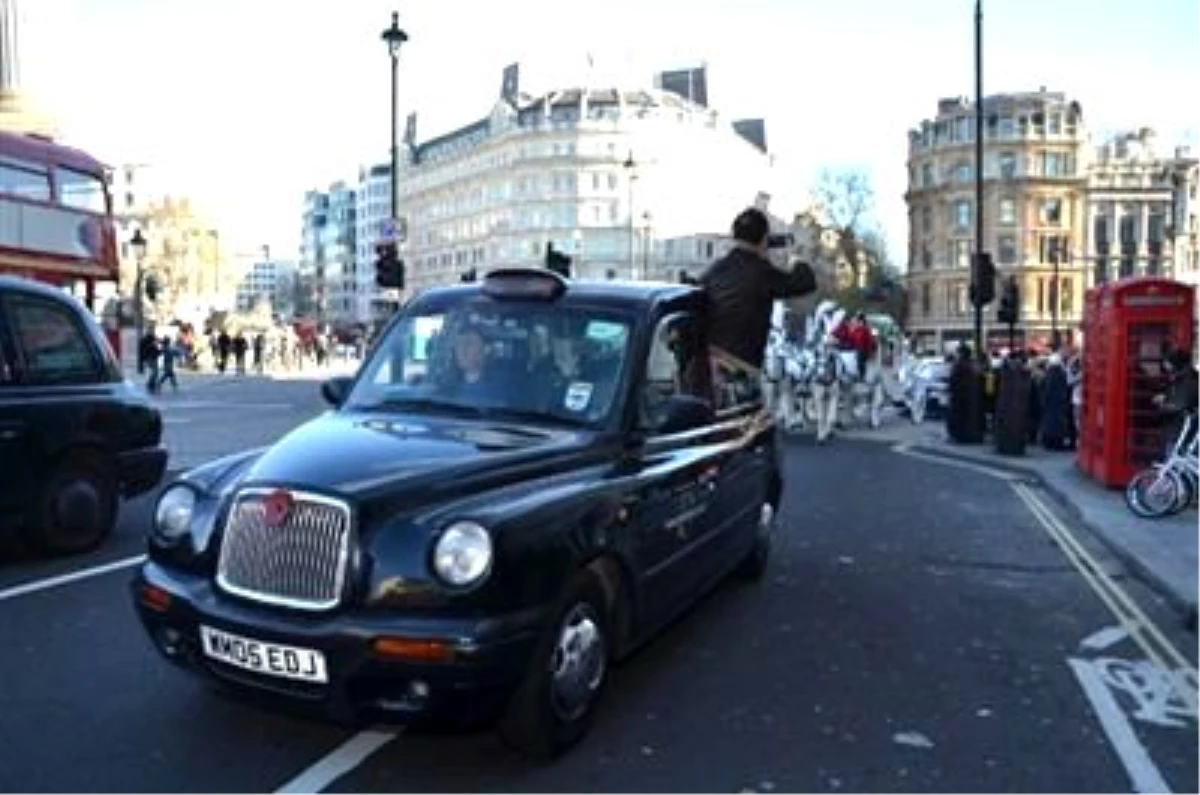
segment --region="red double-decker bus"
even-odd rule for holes
[[[116,296],[119,276],[116,235],[106,166],[86,153],[37,136],[0,132],[0,273],[15,274],[62,287],[75,295],[98,315],[99,301]],[[114,348],[119,347],[115,328],[108,330]]]

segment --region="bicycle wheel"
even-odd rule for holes
[[[1184,511],[1191,507],[1197,497],[1198,486],[1196,476],[1189,472],[1184,472],[1179,475],[1178,479],[1180,487],[1175,504],[1171,513],[1176,514]]]
[[[1142,518],[1158,519],[1172,514],[1183,490],[1177,474],[1160,466],[1140,471],[1131,479],[1125,491],[1125,500],[1128,508],[1136,515]]]

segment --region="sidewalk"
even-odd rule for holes
[[[972,461],[1033,475],[1042,485],[1073,510],[1078,518],[1119,558],[1193,621],[1200,584],[1200,540],[1196,510],[1189,509],[1177,515],[1158,520],[1140,519],[1127,510],[1122,491],[1108,489],[1089,479],[1076,467],[1074,453],[1052,452],[1030,445],[1025,456],[1003,456],[995,453],[993,444],[963,445],[950,443],[941,422],[927,422],[918,426],[898,416],[893,423],[876,430],[849,433],[852,437],[907,444],[920,451]]]

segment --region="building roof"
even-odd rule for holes
[[[586,103],[588,107],[604,107],[665,108],[708,112],[712,111],[673,93],[657,89],[623,91],[615,88],[581,88],[577,87],[552,90],[536,97],[525,95],[513,107],[520,122],[533,117],[540,117],[557,110],[579,109]],[[485,117],[415,146],[412,151],[414,161],[419,162],[439,148],[457,141],[486,135],[491,125],[490,117]]]

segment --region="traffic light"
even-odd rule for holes
[[[546,248],[545,267],[554,272],[567,279],[571,278],[571,271],[572,257],[565,254],[554,249],[554,242],[548,242]]]
[[[1011,276],[1006,281],[1002,290],[997,315],[998,322],[1014,326],[1019,320],[1019,289],[1015,277]]]
[[[994,263],[990,254],[985,251],[972,255],[972,277],[969,292],[970,301],[973,306],[981,309],[995,300],[995,280],[996,276]]]
[[[377,257],[375,262],[376,274],[376,282],[379,287],[386,289],[403,289],[405,285],[405,266],[403,261],[399,259],[397,245],[394,241],[377,243],[376,248]]]

